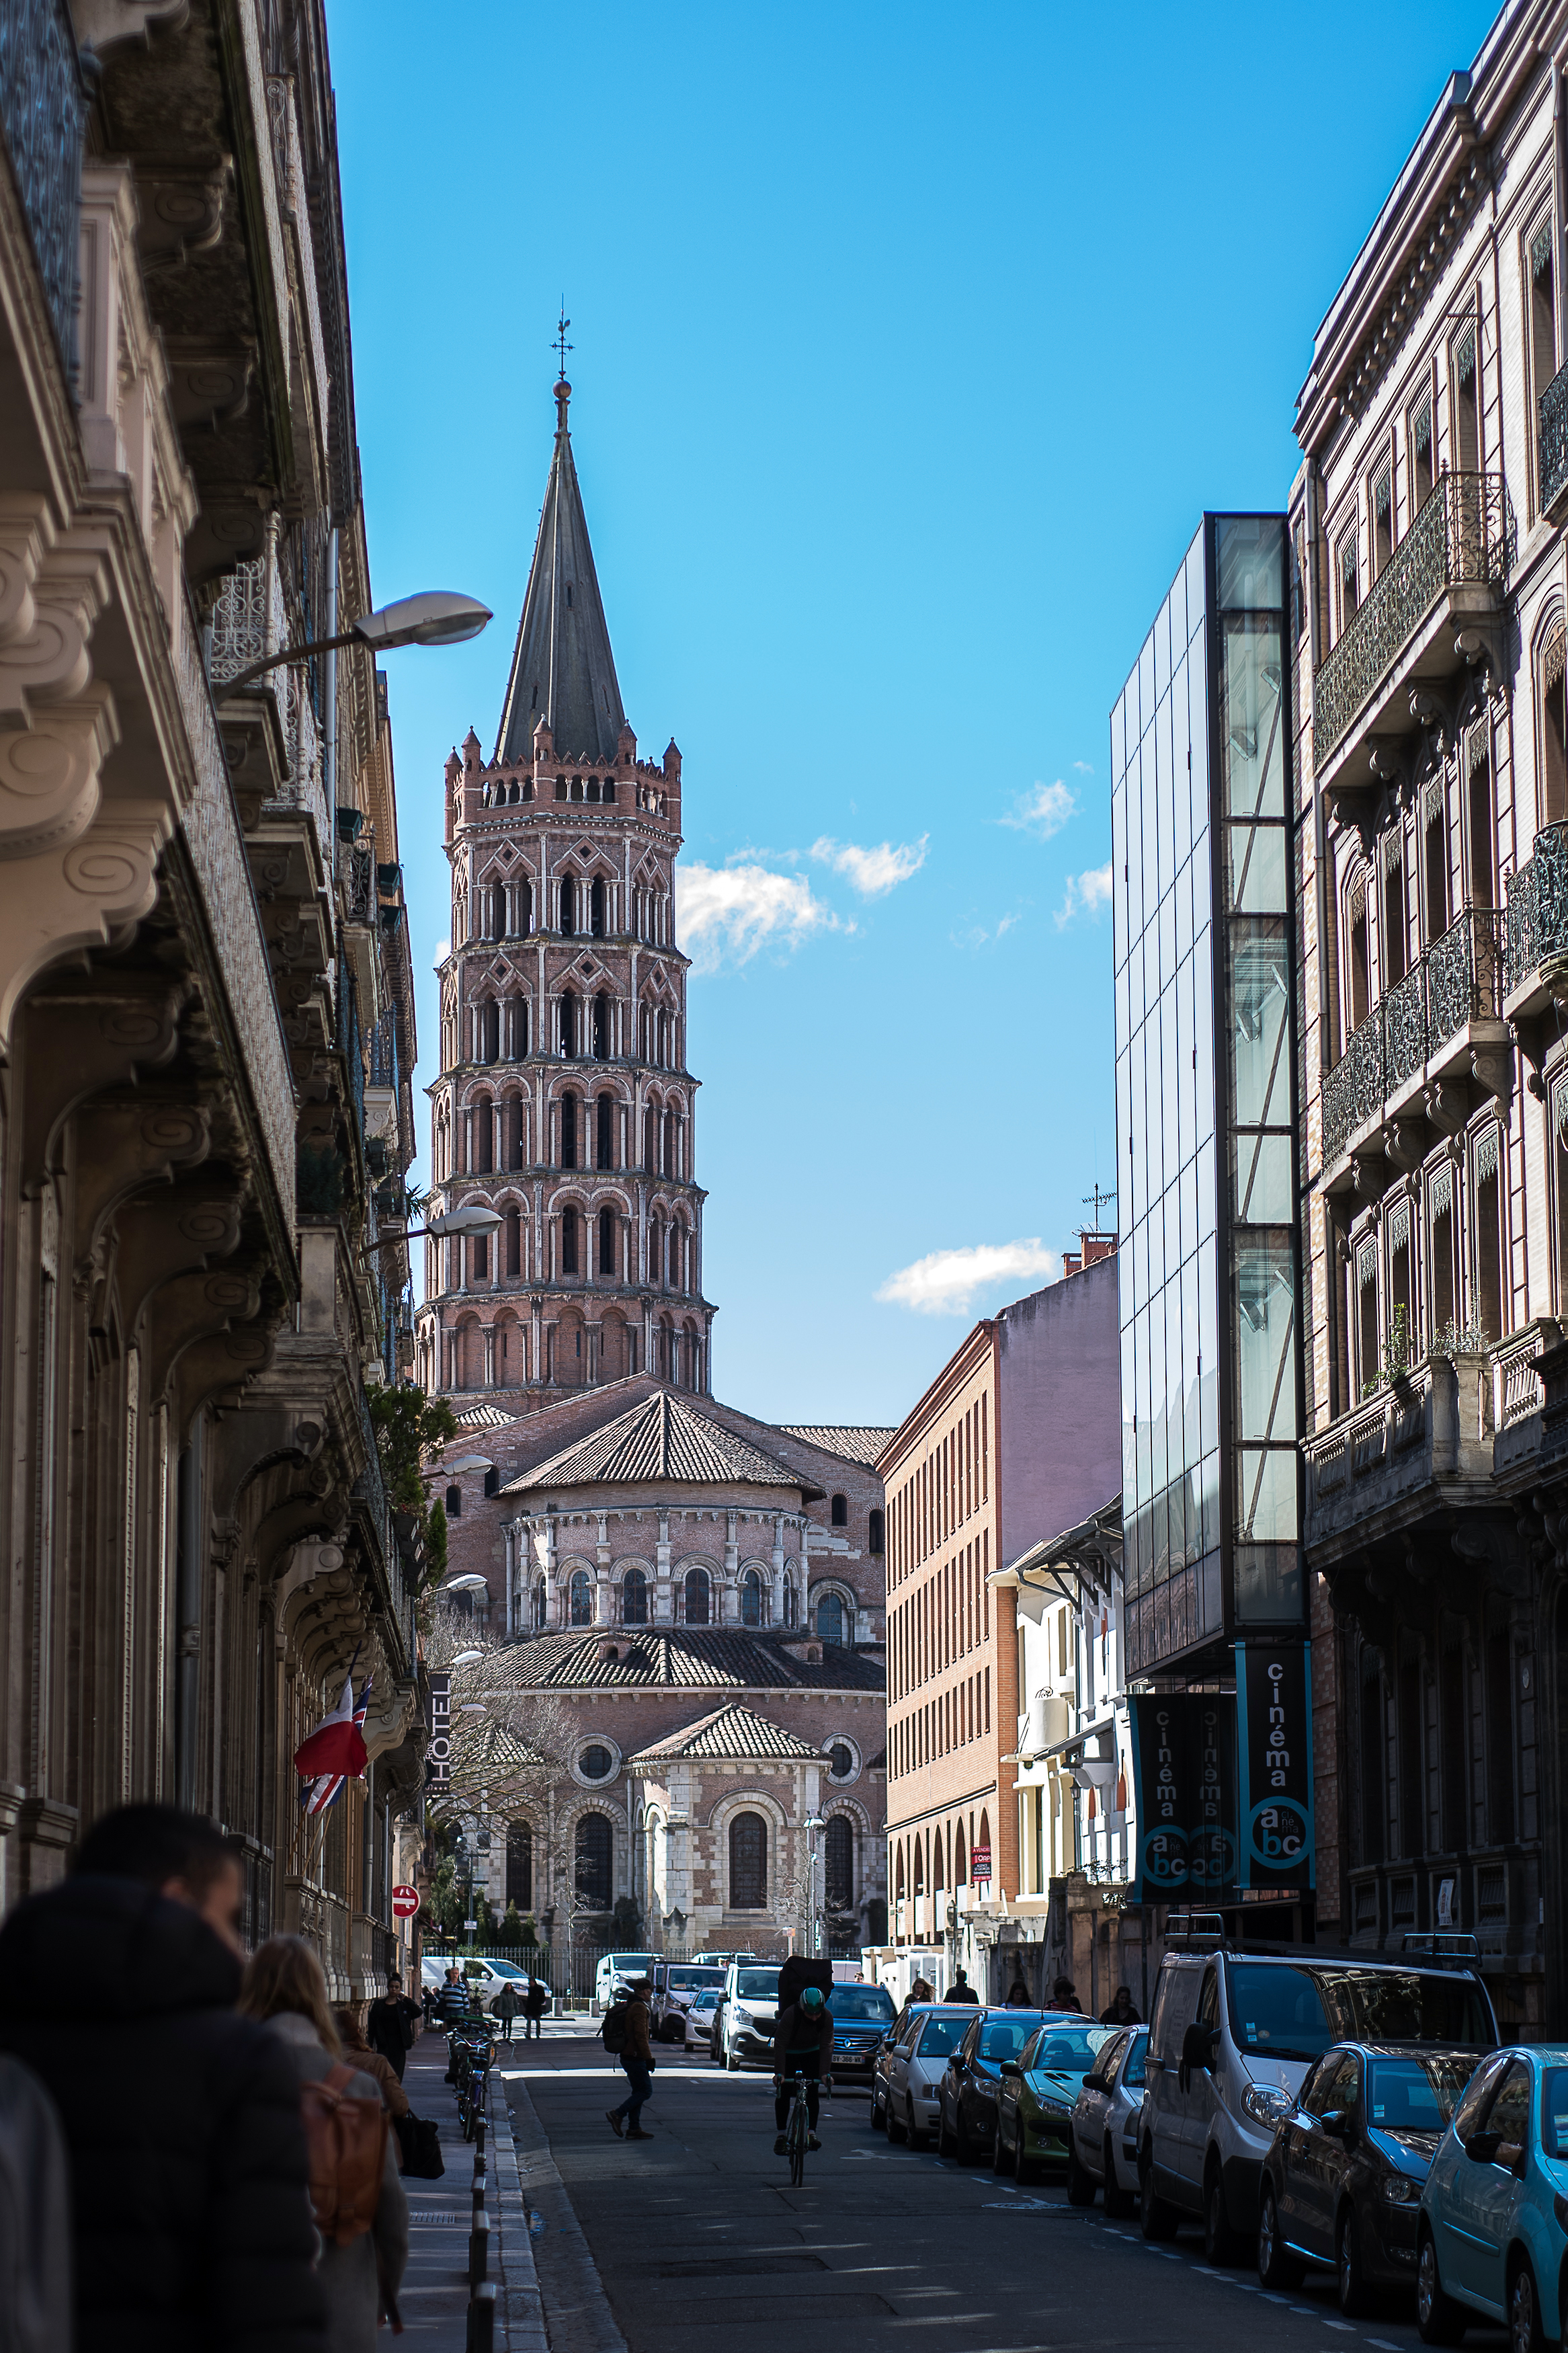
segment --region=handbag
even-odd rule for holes
[[[419,2179],[435,2179],[443,2177],[445,2168],[440,2150],[438,2126],[435,2119],[420,2119],[411,2113],[394,2120],[400,2145],[403,2174]]]

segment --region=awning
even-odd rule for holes
[[[992,1571],[987,1581],[993,1587],[1015,1588],[1020,1609],[1037,1624],[1048,1601],[1060,1599],[1077,1606],[1086,1590],[1097,1602],[1108,1602],[1121,1576],[1122,1553],[1121,1501],[1120,1493],[1085,1521],[1054,1537],[1036,1544],[1013,1562]]]

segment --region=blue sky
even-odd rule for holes
[[[403,852],[422,994],[420,1085],[435,1067],[434,955],[449,925],[440,819],[443,758],[471,724],[492,745],[550,453],[552,326],[563,293],[571,320],[574,443],[629,720],[651,756],[674,734],[684,754],[683,945],[697,957],[689,1016],[717,1393],[770,1419],[898,1421],[978,1315],[1047,1280],[1114,1168],[1107,714],[1202,509],[1282,504],[1294,470],[1293,408],[1318,323],[1450,69],[1472,60],[1490,12],[1447,0],[1285,9],[889,5],[523,6],[330,0],[362,453],[377,601],[436,585],[479,594],[498,618],[470,648],[390,659]]]

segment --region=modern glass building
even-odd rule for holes
[[[1118,1124],[1121,1156],[1120,1290],[1128,1676],[1172,1682],[1229,1681],[1237,1638],[1305,1633],[1299,1444],[1301,1428],[1292,956],[1294,934],[1286,522],[1282,516],[1205,515],[1111,714]]]

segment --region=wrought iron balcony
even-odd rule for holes
[[[1352,1134],[1374,1119],[1413,1082],[1436,1076],[1447,1049],[1468,1035],[1472,1023],[1500,1020],[1504,963],[1501,917],[1490,909],[1466,909],[1353,1031],[1342,1057],[1324,1080],[1322,1094],[1323,1165],[1326,1169],[1341,1157]]]
[[[1510,499],[1500,473],[1444,472],[1368,596],[1314,677],[1313,764],[1321,770],[1446,591],[1461,585],[1498,586],[1506,582],[1515,550],[1515,528]]]
[[[1491,1372],[1485,1354],[1430,1357],[1305,1441],[1307,1477],[1306,1541],[1310,1554],[1336,1554],[1363,1538],[1373,1522],[1381,1532],[1422,1516],[1436,1504],[1458,1499],[1465,1486],[1489,1481],[1493,1468],[1490,1416]]]
[[[1563,366],[1540,396],[1538,406],[1539,426],[1538,441],[1539,501],[1542,512],[1549,511],[1568,486],[1568,365]]]
[[[1531,860],[1507,878],[1507,924],[1506,987],[1510,996],[1542,970],[1568,955],[1568,827],[1559,823],[1546,827],[1535,836]]]
[[[36,255],[62,362],[68,371],[75,362],[79,216],[86,99],[76,38],[64,0],[8,0],[0,10],[0,126]]]

